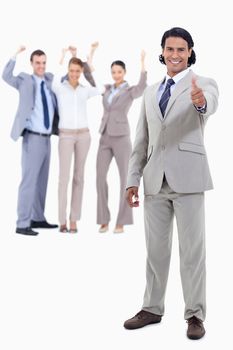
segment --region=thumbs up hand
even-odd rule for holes
[[[206,104],[206,100],[202,89],[197,86],[196,81],[196,77],[193,77],[192,80],[191,97],[192,102],[194,105],[195,106],[199,108],[204,107]]]

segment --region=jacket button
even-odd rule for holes
[[[163,144],[162,149],[163,150],[165,150],[165,146]]]
[[[166,128],[166,126],[164,124],[162,127],[162,130],[165,130]]]

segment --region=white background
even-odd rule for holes
[[[112,233],[118,208],[119,186],[118,172],[114,160],[109,171],[110,198],[109,203],[112,215],[110,230],[106,235],[97,232],[96,213],[95,163],[99,137],[98,130],[102,113],[101,97],[96,97],[87,103],[92,142],[86,166],[83,212],[78,235],[63,235],[54,230],[41,231],[39,237],[26,237],[15,234],[17,192],[20,178],[21,139],[15,144],[9,136],[18,101],[18,92],[0,80],[0,153],[1,171],[0,192],[1,196],[0,265],[1,280],[0,295],[0,348],[6,350],[29,350],[150,349],[175,347],[181,349],[232,348],[232,317],[233,307],[232,268],[233,264],[232,243],[232,140],[231,76],[232,56],[231,13],[228,1],[215,2],[210,0],[190,2],[186,1],[114,1],[100,0],[95,2],[66,0],[59,3],[42,0],[38,2],[22,0],[18,1],[8,1],[1,5],[0,14],[1,49],[0,64],[1,69],[20,44],[26,45],[27,50],[18,57],[15,73],[22,71],[30,72],[29,54],[37,48],[44,49],[48,57],[48,71],[55,71],[61,48],[70,44],[77,45],[80,57],[84,58],[91,42],[98,40],[100,44],[95,59],[96,74],[103,83],[111,82],[110,65],[113,60],[122,59],[127,65],[127,79],[130,84],[137,83],[140,71],[140,52],[143,47],[147,53],[148,84],[161,80],[166,68],[159,63],[160,43],[164,31],[174,26],[185,27],[193,36],[197,61],[193,69],[198,74],[214,78],[219,85],[220,95],[218,111],[209,120],[204,137],[216,190],[206,193],[207,261],[207,292],[208,312],[205,324],[207,331],[205,338],[195,343],[185,338],[186,326],[183,316],[184,307],[179,272],[179,263],[177,233],[175,227],[172,259],[166,298],[166,312],[161,324],[134,331],[128,331],[123,328],[123,322],[140,310],[145,286],[145,261],[146,257],[143,222],[143,195],[140,189],[140,208],[134,210],[135,225],[125,228],[125,234],[117,235]],[[52,155],[46,207],[46,216],[49,222],[57,222],[57,193],[58,169],[57,138],[52,137]],[[129,114],[132,142],[139,113],[141,98],[134,102]]]

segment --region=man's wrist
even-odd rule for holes
[[[200,107],[195,106],[196,110],[201,113],[204,114],[206,112],[207,108],[207,106],[205,102],[204,106]]]

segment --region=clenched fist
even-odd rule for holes
[[[138,207],[139,205],[139,204],[138,187],[134,186],[135,187],[129,187],[127,190],[126,195],[126,199],[130,207]]]

